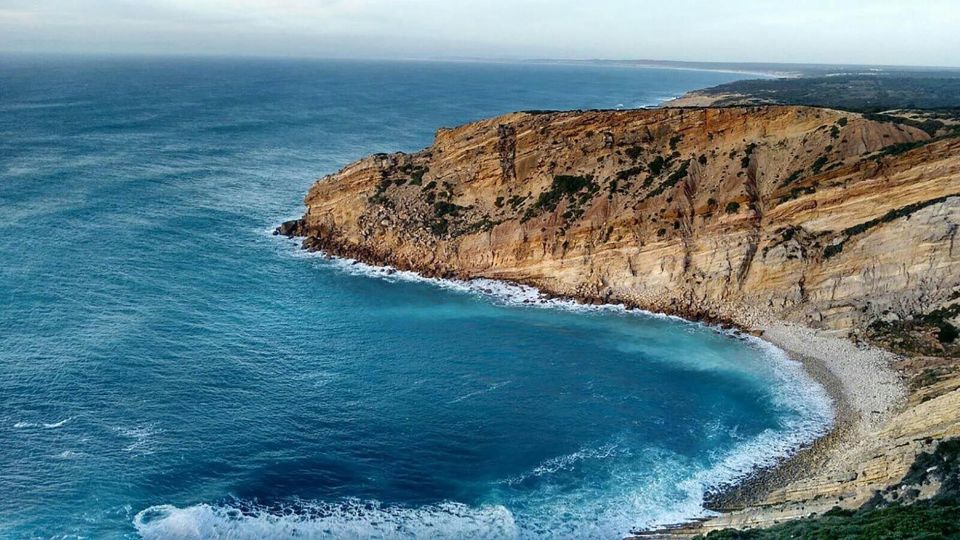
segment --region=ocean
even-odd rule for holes
[[[373,152],[412,151],[430,144],[435,130],[514,110],[639,107],[742,76],[705,71],[527,64],[173,58],[0,56],[0,538],[619,538],[633,530],[704,515],[702,496],[786,455],[828,430],[833,414],[824,390],[781,352],[761,341],[664,316],[542,299],[531,289],[494,282],[439,281],[305,253],[291,240],[270,235],[274,226],[303,213],[302,198],[315,179]]]

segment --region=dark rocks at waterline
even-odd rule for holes
[[[303,219],[297,219],[284,222],[273,231],[273,235],[280,235],[290,237],[302,236],[303,226]]]

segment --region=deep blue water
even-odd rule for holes
[[[687,90],[733,80],[735,75],[691,71],[490,64],[7,57],[0,60],[0,537],[169,538],[358,537],[618,537],[631,529],[697,515],[703,492],[773,459],[823,430],[831,414],[822,390],[774,349],[675,320],[619,311],[519,305],[494,285],[434,283],[304,254],[290,241],[269,235],[271,227],[302,212],[302,197],[314,179],[371,152],[416,149],[429,144],[435,129],[518,109],[610,108],[649,105]]]

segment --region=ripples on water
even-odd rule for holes
[[[490,282],[441,282],[302,253],[292,242],[269,235],[272,226],[301,212],[303,195],[314,179],[368,153],[424,147],[436,129],[512,110],[636,106],[732,79],[732,75],[669,70],[468,64],[5,57],[0,62],[0,433],[0,536],[169,537],[618,537],[630,529],[699,515],[703,493],[785,453],[822,432],[832,416],[823,391],[774,348],[673,319],[538,299],[537,291]]]

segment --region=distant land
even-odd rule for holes
[[[577,60],[533,59],[528,61],[534,63],[548,63],[582,65],[647,67],[718,71],[763,75],[786,78],[839,76],[840,75],[880,75],[902,77],[960,78],[960,67],[932,66],[911,66],[848,64],[806,64],[750,62],[698,62],[642,59],[634,60],[613,60],[605,59]]]
[[[772,104],[818,106],[867,113],[874,113],[895,109],[951,109],[960,107],[960,76],[950,76],[949,72],[917,72],[909,75],[899,72],[895,74],[872,75],[856,74],[785,79],[743,80],[689,93],[678,100],[667,102],[667,106],[734,106]]]

